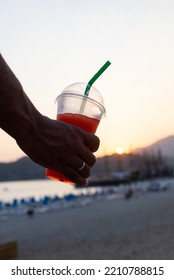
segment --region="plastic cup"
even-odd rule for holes
[[[75,83],[65,88],[61,94],[56,98],[57,104],[57,120],[65,122],[71,124],[75,125],[93,134],[95,134],[97,128],[101,119],[101,118],[105,116],[105,111],[103,99],[100,93],[96,88],[92,86],[88,96],[84,95],[85,90],[87,85],[86,83]],[[46,168],[46,176],[51,179],[56,180],[62,181],[66,183],[74,183],[71,181],[62,174],[56,171]]]

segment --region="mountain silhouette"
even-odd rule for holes
[[[149,146],[143,148],[139,148],[134,151],[137,152],[146,151],[149,152],[155,152],[159,151],[161,152],[163,156],[168,157],[174,157],[174,135],[172,135],[157,141]]]
[[[42,179],[46,178],[45,175],[45,169],[34,162],[29,158],[25,156],[16,161],[8,163],[0,163],[0,181],[10,181],[23,180],[27,180]]]

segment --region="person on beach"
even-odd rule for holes
[[[87,185],[87,179],[89,176],[91,167],[94,165],[96,159],[93,153],[99,148],[99,141],[98,137],[83,130],[75,126],[55,120],[53,120],[41,114],[35,107],[25,93],[19,81],[0,54],[0,127],[7,133],[16,140],[19,147],[36,163],[46,168],[49,168],[62,173],[72,181],[79,185]]]

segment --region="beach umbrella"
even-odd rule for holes
[[[75,195],[70,193],[70,194],[64,196],[64,199],[67,201],[71,201],[75,199]]]
[[[53,202],[59,201],[60,199],[60,197],[56,195],[53,197]]]
[[[29,204],[33,204],[32,205],[36,203],[36,199],[33,197],[31,197],[29,201],[31,203]]]
[[[41,201],[43,205],[48,205],[49,201],[49,197],[45,196]]]
[[[26,199],[22,198],[20,201],[21,204],[24,205],[26,204]]]
[[[18,205],[18,200],[16,199],[14,199],[12,203],[13,208],[14,207],[17,207]]]

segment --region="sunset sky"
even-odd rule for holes
[[[67,86],[75,82],[88,82],[95,72],[109,59],[112,63],[94,85],[101,93],[104,99],[107,113],[105,118],[100,123],[97,133],[101,141],[100,149],[95,155],[111,154],[115,152],[116,148],[121,146],[127,151],[139,147],[147,146],[160,139],[174,134],[174,0],[64,0],[32,0],[28,1],[20,0],[1,0],[0,6],[1,46],[1,53],[20,81],[25,91],[33,103],[41,113],[51,118],[56,118],[56,108],[54,101],[57,95]],[[9,161],[17,159],[24,155],[13,139],[0,129],[0,161]]]

